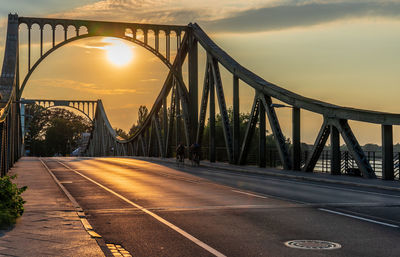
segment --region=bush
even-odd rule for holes
[[[23,205],[26,202],[22,199],[21,195],[27,188],[26,186],[18,188],[16,184],[11,181],[16,178],[16,174],[12,176],[5,176],[0,179],[0,228],[4,228],[10,225],[15,223],[16,219],[23,214],[24,210]]]

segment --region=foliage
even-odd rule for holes
[[[226,150],[218,151],[218,148],[225,148],[225,142],[224,135],[223,131],[222,118],[220,114],[216,114],[215,119],[215,143],[217,150],[217,161],[227,161]],[[249,113],[239,113],[240,140],[241,144],[243,142],[247,127],[249,120],[250,122],[251,114]],[[252,140],[249,146],[248,155],[251,156],[258,156],[259,140],[259,127],[257,126],[254,132]],[[273,134],[268,134],[268,131],[266,131],[266,148],[276,152],[277,148]],[[209,146],[209,140],[210,126],[209,119],[204,129],[203,143],[202,141],[201,144],[204,148]],[[233,109],[229,108],[227,111],[230,124],[233,124]],[[287,144],[289,144],[289,140],[286,140]]]
[[[52,156],[56,154],[66,155],[73,151],[78,145],[82,133],[90,131],[91,123],[88,119],[74,113],[65,109],[58,108],[50,109],[46,109],[37,105],[27,105],[26,108],[27,122],[26,126],[28,129],[25,136],[26,148],[30,151],[30,155],[41,156]]]
[[[119,128],[114,128],[115,131],[117,135],[124,139],[128,139],[129,137],[129,136],[123,129]]]
[[[138,114],[138,118],[136,124],[133,124],[128,133],[127,133],[123,130],[119,128],[114,128],[114,129],[117,134],[118,135],[125,139],[127,139],[131,136],[138,131],[143,124],[147,117],[149,113],[149,112],[146,106],[142,105],[139,107]]]
[[[23,205],[26,202],[22,199],[21,194],[28,188],[25,186],[20,188],[14,183],[11,181],[17,176],[15,175],[13,176],[5,176],[0,179],[0,228],[2,228],[15,223],[16,219],[23,214],[24,210]]]

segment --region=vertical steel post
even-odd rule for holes
[[[216,160],[216,154],[215,135],[215,86],[214,82],[210,79],[209,89],[210,99],[209,103],[210,107],[209,122],[210,123],[209,130],[210,128],[209,137],[210,135],[209,141],[209,156],[210,162],[215,162]]]
[[[163,99],[163,136],[164,142],[161,143],[165,146],[165,153],[167,152],[167,148],[166,144],[168,135],[167,136],[168,126],[168,121],[167,104],[167,99],[165,96]],[[164,157],[166,157],[165,155]]]
[[[181,143],[181,120],[180,103],[180,97],[178,92],[177,83],[176,86],[176,102],[175,106],[176,110],[176,146]]]
[[[169,62],[170,60],[170,31],[166,31],[165,34],[166,32],[166,58]]]
[[[159,52],[159,32],[157,29],[155,32],[154,30],[155,36],[155,48],[156,52]]]
[[[333,175],[340,175],[341,173],[341,162],[340,143],[340,137],[338,129],[334,126],[330,125],[330,132],[331,150],[330,148],[331,154],[331,158],[330,163],[331,167],[330,167],[332,176]]]
[[[190,140],[194,141],[196,136],[198,119],[198,44],[196,39],[192,35],[189,42],[188,63],[189,87],[189,101],[190,111],[189,109],[190,117]]]
[[[293,170],[300,170],[301,160],[301,147],[300,126],[300,108],[294,107],[292,109],[292,138],[293,148],[292,150]]]
[[[240,126],[239,113],[240,109],[239,100],[239,79],[235,74],[233,77],[233,163],[238,164],[240,147]]]
[[[148,41],[148,30],[143,30],[144,36],[144,44],[147,45]]]
[[[392,125],[382,125],[382,179],[387,180],[393,180],[394,178],[394,172],[393,151],[393,132]]]
[[[260,104],[259,119],[259,167],[265,167],[266,165],[266,115],[265,108],[263,104]]]
[[[55,45],[55,33],[56,27],[54,26],[52,26],[52,47],[56,46]]]
[[[28,28],[28,71],[30,71],[31,65],[31,25],[29,25]]]
[[[42,58],[43,54],[43,28],[44,27],[40,26],[40,55]]]

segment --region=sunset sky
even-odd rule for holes
[[[400,1],[340,0],[251,0],[243,1],[235,0],[205,1],[183,0],[178,1],[158,0],[71,0],[67,1],[55,0],[0,0],[0,58],[3,57],[8,13],[15,12],[22,16],[51,17],[184,25],[196,21],[216,43],[240,63],[266,80],[299,94],[334,104],[358,108],[400,113]],[[149,52],[137,45],[115,39],[95,37],[78,41],[61,48],[49,56],[33,74],[24,93],[23,98],[82,99],[102,99],[112,125],[127,130],[136,119],[137,108],[142,104],[151,107],[160,89],[168,71],[163,63]],[[352,127],[361,144],[370,143],[380,143],[380,126],[353,122]],[[302,112],[302,140],[310,144],[314,141],[322,120],[320,116]],[[132,55],[132,59],[120,66],[109,57],[110,48],[121,43]],[[241,83],[241,107],[243,112],[249,112],[254,92]],[[290,109],[279,109],[278,113],[285,135],[290,137]],[[222,70],[227,103],[231,106],[231,78]],[[21,64],[22,73],[26,72],[26,33],[21,38]],[[400,142],[400,130],[395,128],[395,142]],[[31,39],[38,43],[38,34]],[[199,77],[199,86],[204,78]],[[205,55],[200,51],[200,58]]]

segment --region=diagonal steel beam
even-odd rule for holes
[[[179,98],[182,108],[182,113],[184,124],[184,132],[186,141],[186,145],[189,146],[190,144],[190,126],[189,107],[189,102],[188,95],[186,87],[182,83],[178,83],[177,87],[179,96]],[[178,77],[178,82],[181,80],[183,81],[181,77],[181,75],[179,79]]]
[[[303,168],[303,171],[310,172],[312,172],[323,150],[330,133],[330,128],[326,119],[324,119],[324,121],[321,127],[315,142],[311,153]]]
[[[285,138],[280,127],[280,125],[274,107],[270,106],[272,105],[272,101],[270,96],[265,95],[261,93],[258,93],[259,97],[266,111],[268,118],[274,137],[278,150],[279,155],[284,169],[289,170],[292,168],[292,163],[289,152],[287,146]]]
[[[369,162],[357,140],[352,131],[347,121],[343,119],[330,119],[330,123],[336,127],[340,133],[347,146],[350,153],[353,157],[356,162],[358,167],[362,173],[364,178],[376,178],[376,175]]]
[[[207,60],[206,64],[206,69],[204,79],[202,96],[200,110],[200,114],[196,139],[197,144],[202,144],[203,134],[204,133],[205,121],[207,109],[209,94],[209,89],[210,89],[209,85],[210,81],[209,82],[210,75],[209,77],[210,67],[210,66]]]
[[[221,79],[220,72],[217,59],[210,57],[209,59],[212,72],[219,105],[220,112],[222,120],[222,124],[223,128],[225,143],[226,146],[228,159],[231,164],[233,161],[233,145],[232,136],[230,128],[230,123],[227,110],[226,105],[223,88]]]
[[[153,118],[154,128],[156,133],[158,145],[159,147],[159,153],[160,157],[165,157],[164,150],[163,142],[164,142],[162,137],[161,128],[158,115],[155,115]]]
[[[243,141],[239,158],[239,164],[242,165],[246,164],[249,147],[253,137],[256,126],[258,120],[259,112],[259,108],[260,104],[257,95],[256,95],[253,102],[252,109],[250,115],[250,119],[247,126]]]
[[[170,108],[169,121],[166,139],[165,149],[166,153],[166,157],[170,157],[171,156],[169,148],[169,144],[172,143],[173,129],[174,127],[176,103],[176,88],[174,85],[172,88],[171,99]],[[174,81],[174,79],[172,83],[176,83]]]

